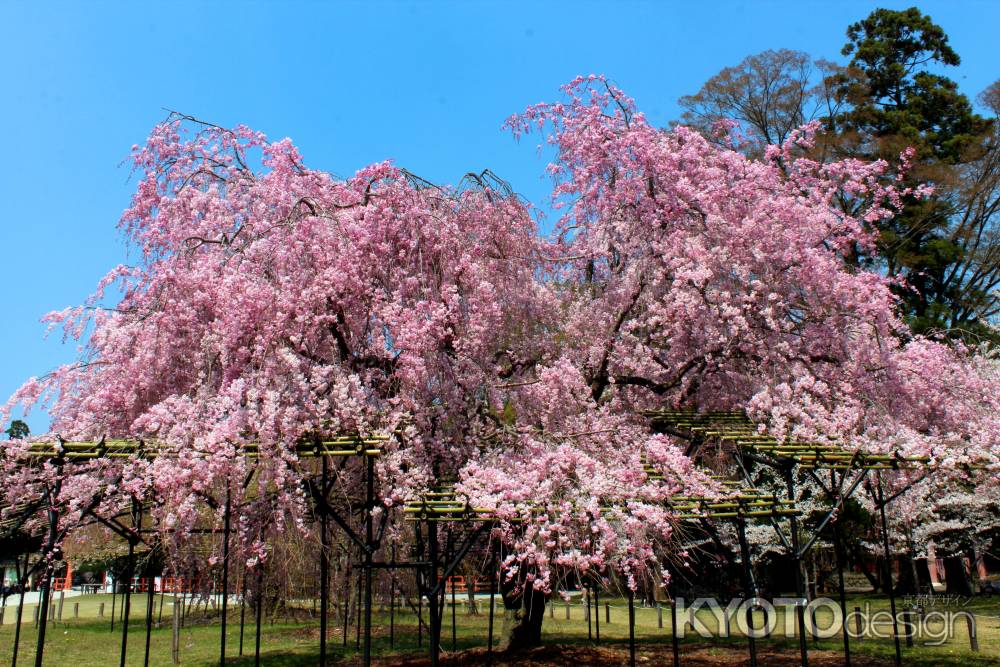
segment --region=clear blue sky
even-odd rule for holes
[[[518,145],[499,128],[505,117],[531,103],[555,98],[558,86],[578,74],[605,73],[632,95],[655,123],[665,124],[679,115],[676,98],[696,91],[710,75],[752,53],[783,46],[838,61],[846,26],[879,5],[902,9],[912,2],[607,2],[446,3],[222,2],[0,2],[0,126],[5,130],[0,170],[0,299],[0,402],[30,375],[40,375],[76,355],[75,347],[61,345],[58,335],[43,341],[44,327],[37,322],[45,312],[81,302],[108,269],[126,258],[115,226],[131,192],[122,160],[170,107],[221,124],[245,123],[275,138],[293,137],[309,165],[346,176],[370,162],[389,158],[432,181],[454,182],[466,171],[490,167],[533,201],[543,200],[546,187],[534,140]],[[998,78],[996,28],[1000,23],[1000,2],[951,1],[918,3],[945,29],[964,63],[950,74],[971,97]],[[47,429],[46,417],[35,412],[28,421],[35,433]]]

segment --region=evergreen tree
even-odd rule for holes
[[[849,67],[860,75],[847,84],[850,107],[842,112],[837,124],[846,131],[857,133],[857,148],[861,156],[897,164],[901,151],[911,145],[916,151],[914,163],[905,176],[909,184],[928,183],[937,187],[935,195],[922,200],[910,199],[902,213],[880,224],[880,247],[889,275],[906,277],[907,285],[898,289],[906,315],[915,333],[955,329],[965,296],[961,281],[948,280],[954,266],[964,261],[965,246],[952,230],[954,203],[947,195],[960,176],[960,166],[977,158],[992,122],[975,113],[968,98],[958,90],[956,82],[930,69],[960,65],[959,55],[951,48],[944,30],[916,8],[900,11],[879,9],[847,29],[848,42],[841,53],[852,58]]]

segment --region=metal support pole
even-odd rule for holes
[[[224,513],[223,542],[223,560],[221,622],[220,643],[220,667],[224,667],[225,663],[228,602],[228,592],[229,560],[231,509],[231,487],[227,480],[225,509]]]
[[[429,572],[427,590],[429,591],[428,600],[430,620],[430,630],[429,635],[431,667],[438,667],[439,663],[441,618],[438,596],[436,592],[438,571],[438,555],[437,522],[428,520]]]
[[[165,573],[161,571],[161,575],[160,598],[158,612],[158,618],[157,623],[160,624],[162,623],[162,615],[165,595],[164,586],[164,575]]]
[[[25,554],[23,570],[19,577],[19,601],[15,625],[15,631],[14,642],[12,652],[12,667],[16,667],[17,663],[17,657],[19,644],[25,593],[25,588],[27,584],[29,570],[28,566],[29,562],[29,556]],[[15,558],[15,566],[17,566],[17,561]]]
[[[390,570],[390,605],[389,609],[390,619],[390,624],[389,639],[390,649],[394,648],[395,604],[395,596],[396,592],[395,581],[396,551],[394,544],[392,550],[392,567]]]
[[[262,616],[263,586],[263,563],[257,562],[256,592],[255,600],[256,608],[255,652],[255,658],[254,663],[255,667],[259,667],[260,663],[261,624]]]
[[[242,583],[240,587],[240,599],[241,601],[239,647],[238,654],[241,658],[243,654],[244,640],[245,615],[246,605],[246,570],[243,568],[242,575]]]
[[[155,589],[152,562],[152,554],[150,554],[150,560],[147,564],[147,591],[146,628],[143,666],[148,667],[149,663],[150,647],[153,613],[153,609],[155,598]]]
[[[389,648],[396,648],[396,569],[389,570]],[[396,561],[395,548],[392,555],[394,565]]]
[[[635,627],[634,593],[630,588],[627,595],[628,600],[629,630],[629,653],[630,659],[629,661],[630,667],[635,667],[636,663]]]
[[[596,644],[600,645],[600,617],[599,594],[598,588],[596,586],[594,589],[595,633],[595,640]]]
[[[672,635],[671,641],[672,645],[672,649],[673,663],[674,667],[679,667],[680,663],[679,658],[679,650],[678,623],[677,617],[675,587],[671,585],[671,613]]]
[[[422,647],[423,635],[422,611],[423,607],[423,594],[424,586],[422,582],[423,570],[419,568],[415,570],[417,589],[417,618],[418,648]],[[422,522],[418,521],[414,523],[416,555],[418,561],[424,561],[424,547],[422,529]]]
[[[322,469],[321,486],[323,494],[324,507],[320,509],[320,614],[320,665],[325,667],[327,660],[327,615],[329,600],[329,554],[328,531],[328,518],[326,508],[326,497],[328,486],[328,458],[324,455],[321,462]]]
[[[116,613],[116,602],[118,583],[117,575],[112,582],[112,605],[110,617],[110,631],[113,632],[114,628]]]
[[[132,504],[133,531],[128,540],[129,546],[128,550],[127,571],[125,579],[125,594],[123,606],[122,633],[122,638],[120,654],[120,667],[125,667],[126,659],[130,610],[132,581],[135,571],[135,548],[141,529],[141,510],[137,501],[133,497]]]
[[[456,609],[457,605],[456,598],[456,592],[454,583],[453,582],[451,592],[451,605],[452,645],[452,652],[457,651],[457,641],[456,618]]]
[[[346,566],[344,573],[344,581],[342,590],[344,594],[343,605],[344,603],[344,618],[342,632],[342,643],[343,647],[347,647],[348,639],[348,632],[350,617],[350,577],[351,573],[350,560],[350,554],[348,551],[345,555]]]
[[[882,533],[885,561],[885,584],[890,602],[890,606],[893,622],[893,631],[895,654],[895,667],[902,667],[901,650],[896,613],[895,598],[892,579],[891,556],[889,540],[889,528],[886,517],[884,496],[881,473],[877,470],[877,485],[878,501],[882,526]]]
[[[834,522],[833,527],[835,553],[838,571],[838,597],[843,619],[842,630],[844,650],[844,663],[845,667],[851,667],[850,648],[850,643],[847,620],[845,578],[844,580],[845,557],[840,527],[838,522]],[[831,482],[831,488],[834,488],[834,477],[835,473],[832,469],[830,472]]]
[[[363,605],[362,594],[363,572],[359,572],[358,574],[355,598],[355,610],[356,614],[355,623],[356,636],[355,639],[355,648],[360,651],[361,647],[362,621],[362,609]]]
[[[493,654],[494,611],[494,601],[498,574],[497,570],[496,555],[496,551],[491,548],[490,551],[491,556],[490,577],[490,595],[489,606],[488,639],[487,664],[492,664]]]
[[[793,561],[796,592],[800,604],[797,604],[796,609],[800,651],[800,658],[802,667],[808,667],[808,644],[806,635],[804,599],[805,595],[804,584],[802,577],[801,557],[799,547],[798,522],[797,518],[794,514],[790,517],[791,539],[791,548]],[[788,500],[796,501],[794,483],[793,469],[790,464],[785,470],[785,474],[788,496]]]
[[[746,534],[745,519],[741,516],[738,520],[737,525],[743,571],[743,581],[745,594],[752,598],[757,597],[752,585],[752,574],[750,566],[750,554]],[[753,629],[753,604],[747,606],[746,614],[748,647],[751,667],[757,667],[757,654]]]
[[[39,621],[36,645],[35,667],[42,667],[45,634],[48,612],[51,585],[54,566],[54,554],[58,530],[58,513],[56,509],[56,504],[61,486],[61,481],[57,481],[55,487],[48,489],[49,502],[48,517],[48,534],[46,550],[43,556],[45,560],[44,578],[40,592],[41,605],[39,613]]]
[[[365,459],[367,463],[367,480],[365,514],[365,535],[364,574],[364,636],[363,663],[364,667],[369,667],[371,663],[372,633],[372,601],[373,591],[372,568],[373,553],[375,549],[373,519],[372,513],[374,508],[374,458],[367,455]]]

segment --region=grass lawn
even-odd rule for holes
[[[65,600],[62,622],[50,624],[46,634],[45,664],[76,667],[101,667],[118,664],[121,641],[121,624],[117,622],[113,633],[110,628],[111,595],[89,595]],[[977,615],[980,652],[971,653],[964,619],[942,646],[926,646],[927,638],[916,637],[912,649],[903,645],[903,662],[908,665],[952,665],[966,667],[1000,665],[1000,598],[976,598],[960,606],[939,607],[941,611],[969,610]],[[308,617],[312,602],[304,604],[300,621],[265,619],[262,629],[262,665],[316,665],[318,657],[318,619]],[[218,613],[201,610],[190,613],[180,636],[180,658],[183,665],[217,665],[220,641]],[[373,647],[377,656],[416,654],[426,652],[426,634],[423,649],[417,646],[416,615],[396,611],[394,649],[389,646],[389,614],[377,613]],[[588,646],[587,625],[581,604],[571,604],[567,621],[565,604],[555,602],[543,628],[546,643]],[[670,642],[670,609],[663,609],[663,629],[659,627],[657,609],[636,607],[636,634],[639,647],[658,650],[657,656],[667,656]],[[601,600],[601,646],[624,646],[628,636],[627,607],[622,599]],[[240,609],[230,609],[227,632],[227,665],[253,665],[253,611],[247,608],[243,657],[239,659]],[[460,651],[486,645],[487,617],[484,604],[481,616],[468,616],[461,605],[456,612],[455,648]],[[689,630],[681,649],[682,665],[685,651],[717,652],[723,660],[744,657],[746,642],[742,636],[705,640]],[[133,596],[127,665],[142,666],[145,636],[145,594]],[[151,632],[150,665],[171,665],[171,596],[167,596],[163,609],[163,626]],[[355,648],[356,629],[352,621],[345,648],[341,620],[331,614],[329,644],[331,662],[352,661],[357,652]],[[32,622],[34,606],[25,606],[18,659],[20,665],[33,665],[37,632]],[[852,654],[892,659],[893,647],[890,625],[887,639],[852,639]],[[8,607],[0,635],[0,665],[10,665],[16,607]],[[887,599],[856,595],[849,606],[869,606],[874,611],[889,608]],[[757,641],[761,649],[798,647],[796,639],[772,638]],[[842,652],[842,637],[810,642],[810,648]],[[445,612],[442,634],[442,648],[452,650],[451,610]],[[496,640],[505,635],[511,621],[497,609],[495,633]],[[702,609],[697,616],[713,633],[718,631],[714,615]],[[830,615],[820,612],[816,622],[821,629],[829,625]],[[606,622],[604,603],[610,603],[611,623]],[[159,595],[154,600],[154,622],[159,613]],[[98,604],[105,604],[105,618],[98,618]],[[73,618],[73,603],[79,603],[79,618]],[[782,629],[785,618],[779,609],[777,624]],[[657,657],[647,664],[660,664]]]

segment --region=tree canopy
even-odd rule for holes
[[[877,253],[875,228],[924,190],[884,178],[887,164],[854,159],[819,161],[809,157],[820,123],[807,124],[755,158],[714,143],[690,128],[660,129],[651,125],[632,100],[600,76],[568,83],[561,100],[530,107],[507,122],[515,136],[539,131],[555,149],[552,198],[562,213],[552,238],[539,237],[530,207],[490,172],[471,173],[456,186],[435,186],[388,162],[367,166],[345,181],[309,167],[289,139],[273,141],[246,127],[226,129],[174,114],[132,152],[139,183],[120,228],[141,261],[112,269],[88,304],[50,314],[48,320],[85,345],[83,358],[21,388],[8,405],[49,403],[55,432],[68,439],[143,438],[169,455],[95,461],[76,466],[57,486],[69,520],[98,491],[108,512],[133,498],[156,498],[151,519],[167,543],[182,543],[226,497],[242,507],[236,532],[253,558],[268,558],[268,540],[293,526],[308,532],[306,492],[313,469],[294,447],[305,437],[338,432],[388,436],[377,470],[380,511],[388,513],[443,479],[501,521],[497,533],[507,545],[505,568],[534,596],[551,593],[559,572],[618,573],[634,588],[639,578],[669,580],[670,556],[679,552],[668,497],[679,492],[715,495],[720,488],[671,435],[652,435],[641,411],[651,408],[744,409],[776,438],[835,439],[861,451],[929,455],[944,474],[971,462],[994,471],[1000,459],[1000,394],[992,364],[965,347],[912,335],[898,316],[890,277],[845,261],[858,246]],[[62,472],[57,466],[19,466],[27,442],[3,449],[6,503],[43,493]],[[346,466],[337,477],[347,498],[357,493],[363,469]],[[113,308],[100,307],[111,285],[124,295]],[[253,467],[239,452],[250,441],[259,448]],[[860,202],[851,214],[837,203],[845,197]]]

